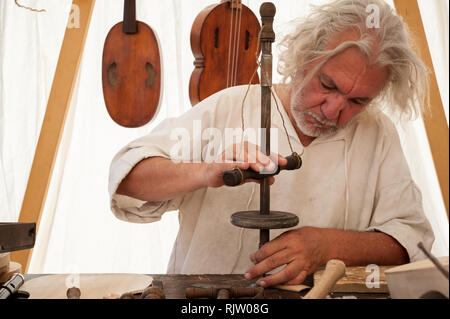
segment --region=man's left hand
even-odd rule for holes
[[[283,269],[276,273],[258,280],[258,284],[264,287],[267,287],[279,284],[295,285],[300,284],[305,280],[306,276],[314,272],[320,266],[326,263],[329,259],[329,245],[332,244],[326,240],[326,229],[311,227],[304,227],[299,229],[288,231],[271,241],[267,243],[256,252],[249,257],[255,265],[246,272],[245,277],[249,280],[258,277],[275,269],[283,265],[286,265]]]

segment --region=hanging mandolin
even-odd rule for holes
[[[162,86],[160,53],[158,40],[155,34],[147,24],[136,20],[136,0],[124,0],[124,19],[113,27],[108,34],[104,45],[102,67],[102,74],[103,94],[107,110],[112,119],[118,124],[125,127],[139,127],[148,123],[157,113],[160,103],[161,90]]]
[[[211,5],[202,10],[194,21],[191,31],[191,46],[195,59],[194,64],[195,68],[191,76],[189,86],[189,93],[191,104],[194,105],[211,95],[226,88],[239,85],[249,84],[251,79],[253,84],[259,84],[257,73],[252,77],[257,65],[257,58],[255,54],[258,48],[258,36],[261,28],[258,19],[252,11],[239,0],[223,0],[219,3]]]

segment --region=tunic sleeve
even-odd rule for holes
[[[231,101],[222,93],[218,93],[201,102],[181,116],[164,120],[149,134],[130,143],[119,151],[112,161],[110,168],[109,181],[110,207],[115,216],[121,220],[138,223],[148,223],[160,220],[163,213],[173,210],[178,210],[182,204],[185,196],[180,196],[164,202],[146,202],[127,196],[116,194],[117,189],[121,182],[140,161],[152,157],[163,157],[178,162],[201,162],[206,157],[215,158],[209,147],[214,134],[209,134],[205,128],[220,129],[218,122],[222,125],[227,125],[231,113],[228,105]],[[219,146],[214,149],[217,154],[221,151],[220,137],[218,141]]]
[[[383,147],[384,158],[381,163],[378,179],[373,213],[368,231],[375,230],[380,231],[389,235],[396,239],[406,250],[409,256],[411,262],[426,258],[426,257],[416,245],[421,241],[429,251],[434,241],[434,235],[431,226],[424,213],[423,209],[421,192],[411,177],[409,169],[401,147],[399,138],[394,126],[392,124],[388,130],[387,141]]]
[[[132,142],[120,150],[113,160],[110,167],[109,182],[110,206],[113,213],[118,219],[130,222],[139,223],[146,223],[158,221],[165,212],[178,209],[182,201],[182,197],[178,197],[164,202],[147,202],[127,196],[117,194],[116,191],[122,181],[138,163],[145,159],[152,157],[159,157],[170,158],[170,145],[166,143],[170,142],[170,134],[168,134],[171,125],[174,124],[171,119],[167,119],[160,124],[152,133],[146,136]]]

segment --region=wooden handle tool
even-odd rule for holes
[[[285,166],[278,166],[274,172],[270,173],[264,173],[256,172],[251,169],[245,170],[241,170],[240,168],[236,168],[232,170],[224,172],[222,178],[226,186],[237,186],[243,183],[247,179],[262,180],[270,176],[274,176],[279,174],[283,170],[294,170],[299,169],[302,165],[302,159],[296,152],[291,155],[286,157],[287,163]]]
[[[327,262],[325,270],[319,282],[305,295],[303,299],[322,299],[326,297],[329,292],[340,278],[342,278],[345,274],[345,264],[341,260],[333,259]]]

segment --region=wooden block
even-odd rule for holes
[[[347,267],[345,276],[339,280],[331,290],[331,292],[342,292],[365,293],[389,293],[386,278],[384,272],[388,269],[395,267],[393,266],[379,266],[379,277],[378,281],[374,281],[375,275],[374,270],[371,268],[366,271],[366,267],[362,266],[360,267]],[[318,282],[322,274],[323,274],[323,270],[318,270],[314,275],[314,283]]]
[[[8,268],[6,272],[1,274],[0,277],[0,282],[5,282],[9,280],[15,272],[16,273],[20,273],[22,272],[22,268],[21,264],[14,262],[10,262]]]

